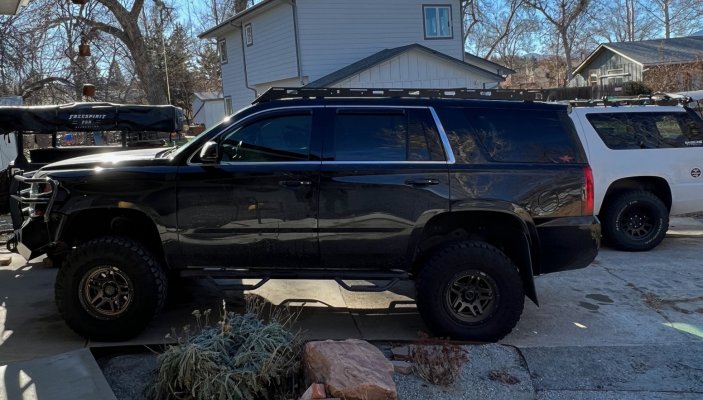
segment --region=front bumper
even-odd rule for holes
[[[542,274],[584,268],[591,264],[597,255],[601,240],[601,224],[595,216],[586,216],[584,217],[570,217],[553,219],[536,226],[540,243],[540,255],[539,270],[535,270],[535,274]]]
[[[32,259],[46,252],[53,244],[51,228],[53,224],[51,218],[52,209],[58,195],[59,182],[47,177],[41,178],[26,177],[20,173],[13,176],[19,187],[17,194],[11,194],[11,201],[16,202],[17,208],[22,211],[17,215],[13,215],[13,222],[17,228],[14,232],[13,238],[8,241],[8,249],[18,253],[28,260]],[[31,194],[31,189],[25,187],[34,183],[50,185],[50,191],[35,195]],[[29,208],[25,208],[24,205],[42,208],[43,216],[30,215]],[[15,220],[18,216],[19,220]]]

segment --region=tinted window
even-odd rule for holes
[[[377,110],[367,111],[356,109],[340,109],[335,116],[333,134],[331,139],[334,150],[334,157],[326,155],[325,158],[341,161],[443,161],[445,158],[437,130],[428,110],[416,109],[406,110]]]
[[[221,145],[223,162],[252,162],[308,160],[312,118],[310,114],[303,115],[285,115],[262,119],[242,127],[225,137]]]
[[[582,154],[572,124],[566,114],[566,110],[547,110],[480,108],[448,108],[439,110],[439,116],[448,135],[457,159],[463,162],[477,162],[485,158],[499,162],[560,163],[583,162]]]
[[[688,113],[680,112],[654,112],[650,113],[600,113],[587,115],[588,120],[606,145],[612,149],[647,149],[703,146],[703,133],[701,127],[701,121],[696,117]]]

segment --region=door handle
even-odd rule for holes
[[[289,180],[285,181],[279,181],[279,185],[285,187],[289,188],[293,188],[306,187],[311,185],[312,183],[311,181]]]
[[[440,183],[441,182],[437,179],[428,179],[422,178],[424,179],[409,179],[405,181],[406,185],[415,186],[421,186],[436,185]]]

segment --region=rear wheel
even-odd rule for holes
[[[664,238],[668,229],[669,215],[667,207],[657,196],[650,192],[642,190],[623,192],[610,200],[606,205],[602,214],[602,221],[603,233],[608,244],[617,249],[628,251],[644,251],[649,250],[659,245]]]
[[[163,307],[167,292],[167,279],[159,263],[144,246],[132,240],[120,237],[107,236],[84,243],[68,256],[58,273],[55,286],[55,297],[58,308],[65,321],[74,331],[83,336],[94,340],[105,341],[125,340],[135,336],[142,331],[158,311]]]
[[[420,313],[428,326],[435,335],[461,340],[492,341],[500,340],[510,332],[518,322],[524,306],[524,291],[517,267],[500,250],[486,243],[477,241],[465,241],[449,244],[431,256],[419,274],[417,280],[417,302]]]

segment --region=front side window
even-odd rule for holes
[[[650,113],[600,113],[587,115],[587,119],[601,138],[608,148],[619,150],[624,149],[646,149],[692,147],[698,147],[703,146],[703,122],[698,118],[688,113],[680,112],[654,112]]]
[[[222,162],[273,162],[302,161],[309,160],[309,151],[312,121],[312,115],[308,113],[276,116],[258,120],[239,128],[225,137],[221,143]]]
[[[423,7],[425,35],[425,39],[433,39],[452,38],[452,30],[451,5],[428,5]]]
[[[436,127],[428,110],[424,109],[411,109],[405,110],[399,109],[379,110],[339,109],[336,115],[333,130],[333,134],[329,141],[325,143],[325,159],[340,161],[442,161],[446,159]]]

